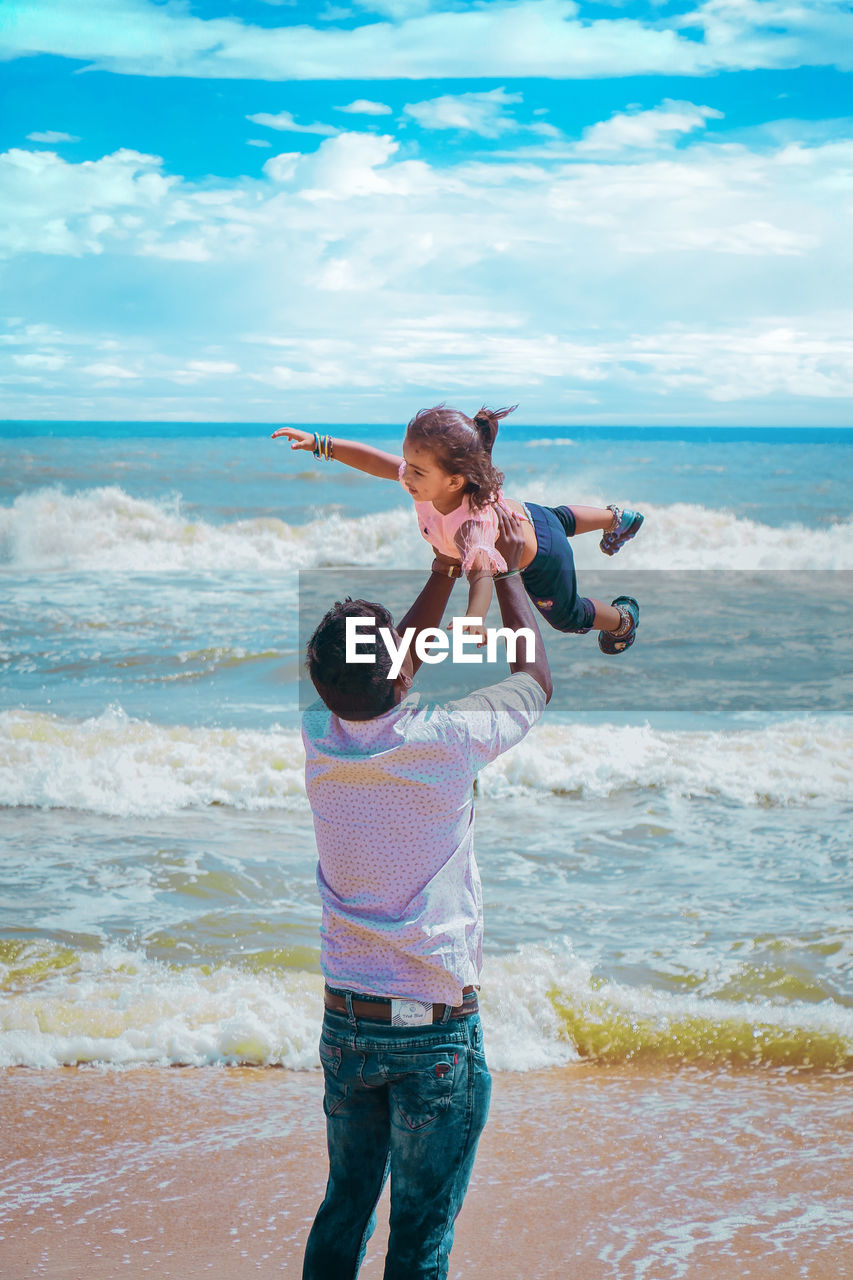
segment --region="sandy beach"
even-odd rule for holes
[[[770,1073],[718,1074],[581,1068],[496,1076],[492,1111],[458,1229],[449,1275],[470,1280],[544,1280],[548,1277],[719,1280],[729,1277],[823,1280],[853,1274],[853,1152],[849,1081],[840,1077]],[[123,1072],[96,1069],[8,1070],[0,1076],[0,1114],[7,1152],[0,1212],[5,1280],[39,1277],[108,1280],[120,1275],[173,1277],[300,1276],[303,1244],[325,1181],[321,1073],[279,1070],[142,1068]],[[368,1280],[381,1277],[388,1190],[362,1274]]]

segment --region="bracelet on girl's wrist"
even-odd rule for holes
[[[505,579],[511,576],[520,575],[522,571],[519,567],[514,569],[508,570],[502,573],[497,573],[492,576],[495,581]]]
[[[313,449],[313,456],[318,460],[322,459],[328,461],[333,460],[333,442],[332,437],[325,435],[321,435],[315,432],[313,435],[314,444]]]

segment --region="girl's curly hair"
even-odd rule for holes
[[[478,511],[497,499],[505,476],[492,465],[491,452],[497,434],[499,421],[513,411],[517,405],[493,411],[483,407],[471,419],[457,410],[441,405],[419,411],[408,424],[406,435],[408,439],[429,449],[442,469],[451,475],[462,474],[466,479],[465,491],[473,511]]]

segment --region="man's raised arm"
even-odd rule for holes
[[[461,572],[460,567],[442,558],[436,558],[433,563],[429,579],[404,617],[397,625],[397,631],[402,635],[408,627],[415,629],[410,649],[414,672],[423,663],[417,655],[416,646],[418,635],[425,630],[436,630],[440,628],[444,612],[452,590],[454,582]]]
[[[519,518],[498,503],[495,507],[499,529],[496,548],[503,556],[507,564],[507,575],[495,577],[495,587],[503,626],[515,631],[525,627],[533,633],[535,653],[531,656],[528,645],[522,637],[517,645],[515,654],[509,665],[512,672],[527,672],[539,683],[546,696],[546,701],[550,701],[553,690],[549,663],[537,622],[521,580],[519,568],[524,541],[518,527]]]

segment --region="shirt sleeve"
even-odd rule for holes
[[[455,540],[462,558],[462,570],[466,573],[471,569],[477,553],[483,551],[489,560],[491,572],[504,573],[507,569],[506,561],[495,548],[496,527],[492,527],[490,523],[478,518],[474,518],[467,521],[459,527]]]
[[[499,683],[477,691],[462,699],[446,704],[445,709],[460,738],[460,742],[474,772],[520,742],[543,714],[546,704],[545,692],[536,680],[527,672],[517,672]]]

